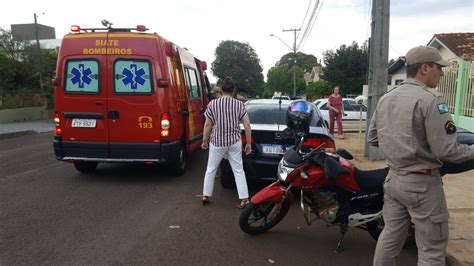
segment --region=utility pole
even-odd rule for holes
[[[372,10],[371,37],[369,43],[369,62],[368,85],[368,107],[366,133],[366,140],[370,122],[379,100],[387,91],[388,69],[389,28],[390,6],[390,0],[382,0],[380,1],[372,1]],[[380,160],[384,159],[382,152],[376,147],[371,146],[366,142],[364,155],[368,156],[369,160]]]
[[[38,54],[39,70],[40,86],[40,90],[43,90],[43,86],[42,71],[42,58],[40,43],[39,44],[38,30],[37,17],[36,13],[34,13],[34,17],[35,33],[36,42],[37,46]]]
[[[294,55],[293,62],[293,96],[296,96],[296,32],[302,30],[300,29],[289,29],[287,30],[283,29],[283,32],[287,32],[292,31],[294,32],[294,37],[293,54]]]

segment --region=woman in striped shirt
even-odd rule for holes
[[[209,201],[209,197],[213,195],[214,182],[217,170],[222,159],[226,157],[229,161],[234,174],[240,201],[237,207],[242,208],[248,204],[248,189],[242,161],[242,146],[240,129],[239,125],[241,120],[244,126],[247,141],[244,150],[246,155],[251,154],[251,130],[249,118],[244,104],[240,101],[232,97],[235,89],[235,85],[231,78],[225,77],[222,87],[223,97],[210,101],[204,114],[206,119],[204,124],[203,143],[201,147],[205,150],[209,149],[209,157],[204,182],[202,201],[205,206]]]

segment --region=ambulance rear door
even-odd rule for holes
[[[102,158],[108,158],[108,122],[106,118],[107,102],[107,90],[106,82],[107,72],[105,68],[106,55],[84,55],[82,47],[94,47],[96,40],[105,39],[105,34],[97,34],[95,35],[74,35],[66,37],[63,42],[60,60],[62,72],[63,80],[62,87],[55,88],[60,91],[56,92],[55,107],[61,118],[63,153],[63,157]]]
[[[109,79],[108,94],[108,108],[107,115],[109,123],[110,157],[118,159],[157,159],[161,157],[160,142],[160,126],[163,103],[166,97],[162,95],[163,91],[157,89],[154,82],[159,74],[159,66],[152,54],[157,48],[157,38],[138,38],[134,33],[124,34],[117,34],[109,33],[108,43],[116,46],[111,48],[114,52],[108,55],[108,68],[112,72]]]

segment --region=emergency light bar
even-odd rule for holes
[[[119,32],[122,31],[129,32],[133,30],[139,32],[144,32],[148,30],[150,30],[143,25],[138,25],[134,28],[114,28],[110,27],[106,28],[81,28],[80,26],[76,25],[72,25],[70,29],[71,32],[74,33],[78,33],[82,31],[86,32],[107,31]]]

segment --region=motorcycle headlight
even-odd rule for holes
[[[278,167],[278,176],[279,180],[284,181],[282,182],[286,181],[286,179],[289,173],[291,173],[294,169],[295,168],[287,167],[284,164],[285,161],[282,159],[279,164]]]

